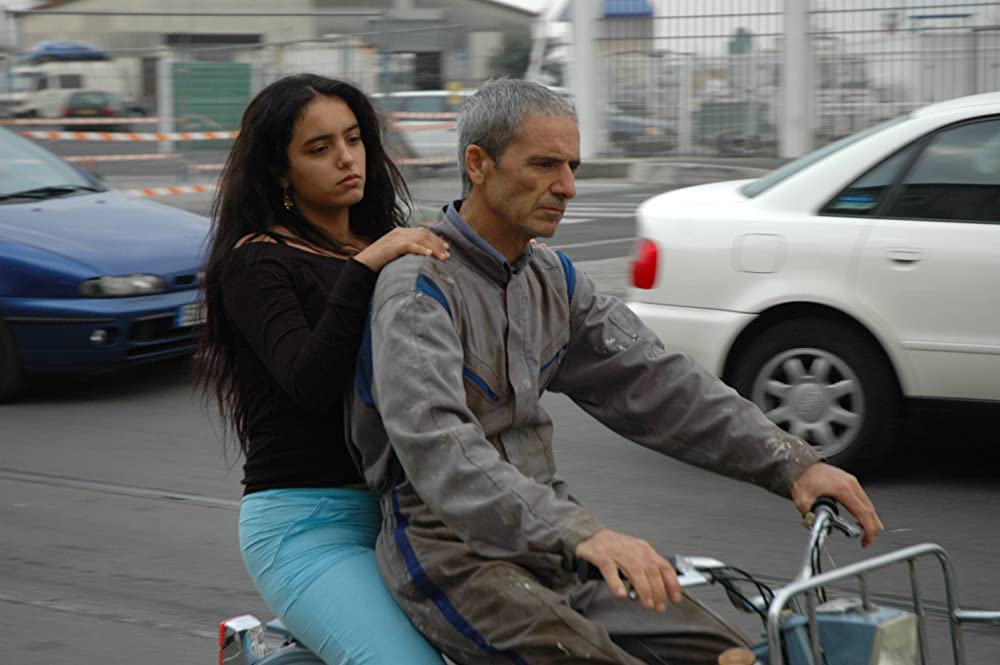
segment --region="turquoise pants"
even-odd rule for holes
[[[413,626],[387,590],[377,568],[374,547],[382,518],[377,499],[367,490],[334,488],[276,489],[245,495],[240,509],[239,534],[244,563],[262,598],[304,644],[319,655],[329,665],[442,665],[442,659]]]

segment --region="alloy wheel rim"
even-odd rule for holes
[[[842,452],[853,444],[864,421],[864,391],[858,375],[839,356],[822,349],[803,347],[784,351],[770,359],[757,374],[752,387],[751,400],[774,422],[790,433],[803,439],[827,458]]]

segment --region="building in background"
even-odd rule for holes
[[[168,3],[151,3],[145,0],[55,0],[37,4],[33,9],[51,13],[16,13],[16,47],[8,61],[5,91],[0,91],[0,104],[29,111],[31,115],[58,115],[59,101],[38,105],[33,98],[73,94],[85,80],[87,87],[117,93],[158,116],[176,119],[179,127],[188,130],[221,130],[235,127],[248,99],[266,84],[285,74],[306,71],[350,80],[370,92],[471,88],[495,74],[524,74],[535,13],[506,2],[491,0],[288,0],[173,0]],[[74,75],[72,63],[53,64],[24,58],[37,44],[82,40],[109,57],[102,67],[87,66],[98,74]],[[524,52],[523,66],[509,55]]]
[[[138,0],[61,0],[39,3],[36,10],[78,11],[82,14],[22,14],[17,20],[18,46],[23,51],[42,41],[83,39],[121,61],[130,61],[124,69],[137,83],[136,96],[155,96],[157,60],[168,50],[174,62],[251,64],[258,68],[253,77],[259,84],[285,72],[305,70],[350,78],[372,91],[445,88],[450,82],[473,86],[493,74],[495,60],[516,45],[530,48],[531,26],[536,14],[504,2],[484,0],[369,0],[363,3],[349,0],[285,0],[279,4],[269,0],[175,0],[155,5],[173,15],[142,15],[154,3]],[[204,16],[208,11],[231,15]]]

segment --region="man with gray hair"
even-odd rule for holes
[[[486,84],[467,100],[459,116],[463,198],[445,207],[433,229],[451,245],[448,261],[405,255],[382,270],[373,299],[369,328],[358,363],[352,437],[370,487],[381,496],[384,520],[376,551],[383,576],[404,611],[432,643],[460,663],[672,663],[714,663],[721,650],[746,643],[734,631],[681,592],[674,569],[648,543],[605,527],[571,497],[565,483],[557,477],[552,448],[552,422],[539,401],[545,390],[565,393],[596,419],[635,442],[700,467],[755,483],[791,499],[802,513],[821,495],[833,496],[860,520],[870,544],[881,525],[870,501],[854,477],[822,462],[813,448],[770,423],[758,409],[682,354],[670,353],[621,301],[597,293],[592,281],[565,256],[530,241],[553,235],[575,190],[574,173],[579,164],[579,136],[573,104],[542,85],[503,78]],[[603,581],[580,575],[583,565],[599,570]],[[626,579],[639,602],[629,601]]]

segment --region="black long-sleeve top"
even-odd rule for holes
[[[238,389],[248,409],[248,447],[244,469],[245,494],[270,489],[301,487],[334,487],[363,482],[345,447],[342,402],[344,390],[350,386],[377,274],[359,262],[314,254],[279,243],[251,242],[235,248],[224,270],[222,286],[225,314],[236,330]]]

